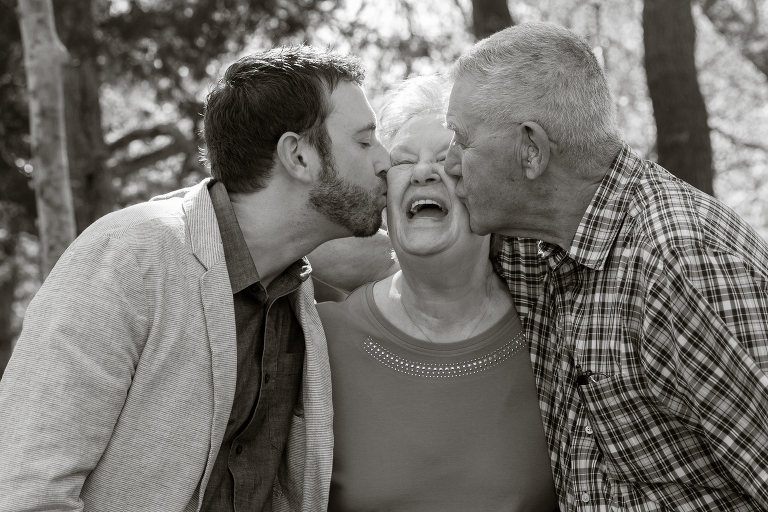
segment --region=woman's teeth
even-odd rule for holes
[[[414,202],[411,207],[410,212],[412,214],[418,213],[425,205],[433,205],[438,207],[442,211],[444,211],[444,207],[440,204],[435,201],[427,199],[421,199]]]

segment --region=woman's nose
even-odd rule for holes
[[[412,184],[426,185],[440,182],[441,180],[439,173],[437,171],[438,164],[434,162],[425,162],[423,161],[416,164],[412,172],[411,181]]]

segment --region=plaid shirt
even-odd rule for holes
[[[557,246],[531,239],[503,237],[503,245],[491,255],[497,272],[506,279],[527,332],[556,487],[562,510],[693,511],[752,511],[768,509],[768,246],[733,212],[714,199],[685,184],[657,165],[640,159],[625,145],[588,207],[568,252]]]

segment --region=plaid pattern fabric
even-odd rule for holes
[[[568,252],[557,246],[531,239],[503,237],[503,245],[491,255],[496,270],[508,283],[527,333],[556,487],[562,510],[693,511],[754,511],[768,509],[768,245],[726,206],[680,181],[654,163],[641,160],[625,145],[590,203]]]

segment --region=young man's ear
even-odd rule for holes
[[[537,123],[529,121],[521,124],[523,140],[523,151],[521,156],[522,160],[521,164],[528,179],[535,179],[542,175],[546,169],[549,161],[550,155],[551,143],[545,130]]]
[[[309,184],[313,182],[315,178],[318,156],[316,150],[309,144],[306,139],[293,132],[285,132],[280,138],[277,144],[277,156],[280,162],[288,174],[295,180]]]

